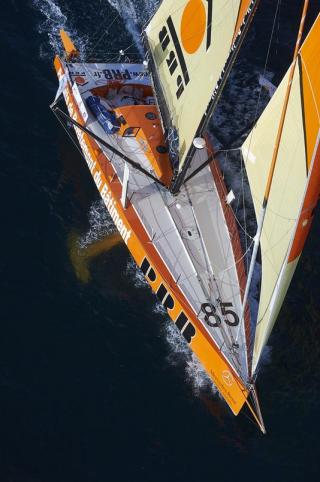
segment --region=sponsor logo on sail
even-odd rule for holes
[[[176,98],[179,99],[190,81],[190,77],[184,52],[190,55],[196,54],[203,43],[203,39],[206,38],[206,51],[208,51],[211,45],[212,29],[212,4],[213,0],[207,0],[207,2],[200,0],[190,0],[186,5],[181,18],[180,31],[177,31],[173,18],[169,16],[159,32],[159,42],[163,51],[166,55],[166,63],[170,74],[176,81]]]

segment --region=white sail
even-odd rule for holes
[[[261,239],[262,276],[260,297],[253,356],[253,374],[277,317],[300,255],[311,224],[312,212],[320,194],[320,150],[319,146],[320,132],[320,17],[319,15],[299,52],[299,57],[295,69],[286,117],[264,222]],[[245,162],[255,210],[258,218],[262,206],[276,137],[287,85],[289,73],[287,73],[261,117],[241,148]]]
[[[230,53],[243,27],[251,16],[257,1],[251,0],[164,0],[147,27],[146,34],[155,67],[155,74],[158,78],[162,95],[160,106],[170,120],[170,124],[176,129],[178,137],[179,167],[181,169],[200,124],[205,118],[211,99],[218,84]],[[165,106],[161,105],[162,99]]]

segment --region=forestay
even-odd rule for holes
[[[154,65],[154,74],[157,78],[157,84],[161,92],[160,107],[166,124],[170,123],[170,127],[175,128],[178,136],[179,170],[181,170],[193,140],[210,104],[210,100],[215,97],[215,90],[234,44],[244,25],[248,20],[257,2],[253,0],[164,0],[146,29],[146,34]],[[165,105],[161,105],[163,98]]]
[[[262,280],[253,356],[253,373],[255,372],[264,347],[268,339],[277,317],[298,261],[310,228],[314,209],[320,195],[320,75],[320,14],[301,48],[296,66],[276,165],[261,238]],[[287,73],[254,129],[249,135],[242,147],[242,151],[245,162],[256,214],[258,218],[261,209],[281,113],[288,81]]]

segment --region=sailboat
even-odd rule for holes
[[[245,166],[257,221],[257,229],[246,252],[242,245],[239,221],[233,209],[235,193],[227,190],[218,160],[219,154],[210,143],[207,128],[259,4],[259,0],[163,0],[142,33],[146,55],[142,63],[131,63],[121,50],[118,63],[82,62],[78,50],[66,32],[60,31],[65,55],[55,57],[54,64],[59,81],[58,91],[51,108],[69,134],[71,126],[103,202],[129,251],[159,300],[235,416],[245,405],[263,433],[265,428],[256,389],[256,381],[264,350],[278,315],[308,234],[320,191],[320,13],[302,44],[302,36],[308,5],[305,0],[292,65],[239,150]],[[258,265],[261,265],[259,284],[258,309],[253,306],[251,292]],[[61,106],[63,98],[67,109]]]

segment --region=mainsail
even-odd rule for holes
[[[320,14],[299,51],[298,61],[296,65],[274,174],[260,241],[261,251],[262,273],[260,299],[254,346],[252,374],[255,372],[264,347],[270,335],[300,256],[310,228],[314,209],[320,194],[320,30]],[[264,199],[264,195],[269,173],[270,165],[289,76],[289,71],[281,83],[258,122],[241,148],[245,162],[255,210],[258,218]]]
[[[191,147],[194,138],[205,125],[210,109],[210,104],[214,101],[229,58],[251,18],[258,2],[257,0],[164,0],[146,29],[146,35],[154,66],[154,72],[160,92],[158,96],[162,100],[159,105],[167,128],[171,127],[171,135],[176,137],[179,162],[178,170],[181,172]]]

